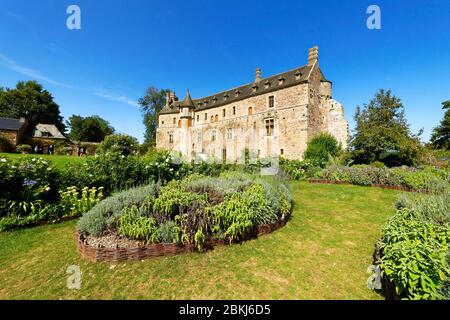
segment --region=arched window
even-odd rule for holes
[[[214,116],[212,115],[210,119],[210,122],[213,123],[214,121]]]
[[[180,119],[178,122],[178,128],[181,128],[182,126],[182,122]]]
[[[248,109],[248,114],[249,116],[253,115],[253,110],[254,112],[253,107],[250,106]]]
[[[219,116],[217,115],[215,115],[215,122],[218,122],[219,120]]]

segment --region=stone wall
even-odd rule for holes
[[[18,133],[17,131],[5,130],[0,130],[0,135],[8,140],[11,144],[14,149],[17,145],[19,141]]]

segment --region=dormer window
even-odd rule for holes
[[[285,79],[286,78],[280,77],[278,79],[278,84],[281,85],[284,83]]]
[[[223,98],[225,99],[223,100],[227,100],[229,96],[228,94],[224,94]]]
[[[233,93],[235,93],[235,97],[239,97],[240,93],[240,92],[241,91],[237,90]]]
[[[297,71],[295,74],[295,79],[298,80],[299,80],[302,75],[300,71]]]
[[[265,87],[266,89],[270,87],[270,82],[268,81],[265,82]]]
[[[274,96],[269,96],[268,101],[268,106],[269,108],[273,108],[275,106],[274,101]]]
[[[255,83],[252,87],[253,92],[255,93],[257,91],[258,87]]]
[[[216,103],[218,99],[216,98],[218,97],[215,97],[212,99],[214,104],[215,103]]]
[[[50,137],[51,136],[50,132],[46,131],[43,131],[42,133],[42,137]]]

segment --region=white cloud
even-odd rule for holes
[[[56,86],[67,88],[74,88],[73,86],[59,82],[44,75],[37,71],[27,67],[18,64],[14,61],[8,57],[0,53],[0,65],[8,69],[16,72],[36,80],[40,80]]]
[[[115,95],[108,92],[102,91],[96,91],[95,94],[96,95],[99,97],[112,101],[121,102],[132,106],[139,107],[139,105],[137,102],[130,98],[126,96],[122,95]]]

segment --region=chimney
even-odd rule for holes
[[[255,77],[255,82],[260,82],[261,80],[261,68],[257,68],[256,70]]]
[[[308,65],[312,65],[317,62],[318,62],[318,46],[314,46],[308,50]]]

